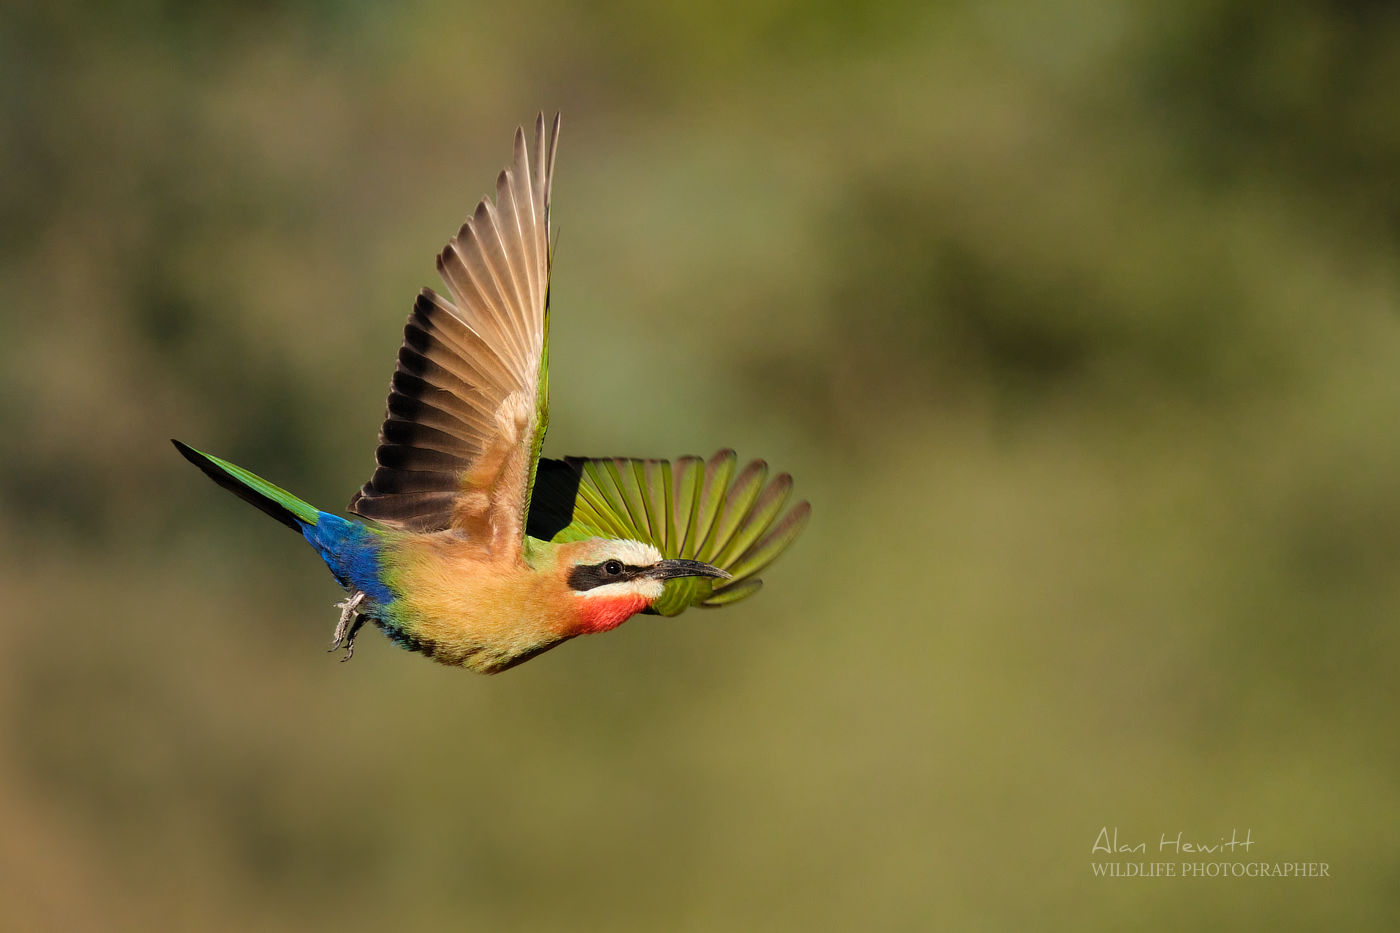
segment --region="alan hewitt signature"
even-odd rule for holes
[[[1232,828],[1229,838],[1220,835],[1215,841],[1206,841],[1195,838],[1187,838],[1184,831],[1178,831],[1175,836],[1161,833],[1156,851],[1179,854],[1196,853],[1207,854],[1242,851],[1248,853],[1254,842],[1251,829],[1247,828],[1244,837],[1240,838],[1237,829]],[[1148,842],[1120,842],[1118,827],[1109,828],[1105,825],[1097,835],[1090,854],[1117,854],[1122,853],[1143,854],[1147,852]]]

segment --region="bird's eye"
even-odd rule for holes
[[[608,560],[603,565],[603,569],[606,574],[613,576],[619,575],[622,572],[623,566],[618,560]]]

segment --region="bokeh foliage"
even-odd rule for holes
[[[1396,727],[1400,589],[1400,110],[1400,17],[1387,3],[1299,0],[1276,3],[694,3],[74,3],[13,0],[0,15],[0,555],[0,926],[16,929],[779,929],[1392,928],[1400,911]],[[337,591],[301,543],[206,483],[165,442],[179,435],[334,509],[365,479],[399,328],[437,250],[506,160],[510,130],[540,110],[562,109],[550,452],[671,456],[731,445],[794,473],[816,520],[758,598],[721,612],[639,620],[490,680],[439,668],[368,637],[350,666],[323,657]],[[1255,859],[1329,861],[1330,880],[1095,880],[1088,850],[1105,824],[1134,840],[1253,831]]]

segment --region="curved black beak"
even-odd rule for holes
[[[709,564],[695,560],[683,559],[665,559],[658,562],[646,571],[644,575],[660,580],[666,580],[683,577],[710,577],[728,579],[732,576],[725,571]]]

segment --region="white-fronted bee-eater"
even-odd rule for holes
[[[219,484],[305,537],[347,592],[331,645],[352,651],[361,624],[370,619],[395,643],[446,664],[489,674],[505,670],[578,635],[609,631],[641,611],[672,617],[691,606],[718,607],[752,596],[762,585],[757,575],[792,543],[810,515],[806,501],[785,511],[792,480],[784,473],[771,479],[762,460],[738,469],[734,452],[666,460],[603,458],[540,459],[548,418],[548,345],[551,255],[550,194],[559,123],[556,116],[547,142],[543,115],[535,122],[533,154],[517,130],[512,165],[498,176],[495,200],[484,199],[436,259],[448,295],[422,289],[407,323],[379,436],[375,471],[349,504],[350,520],[320,510],[238,466],[175,441],[180,452]]]

